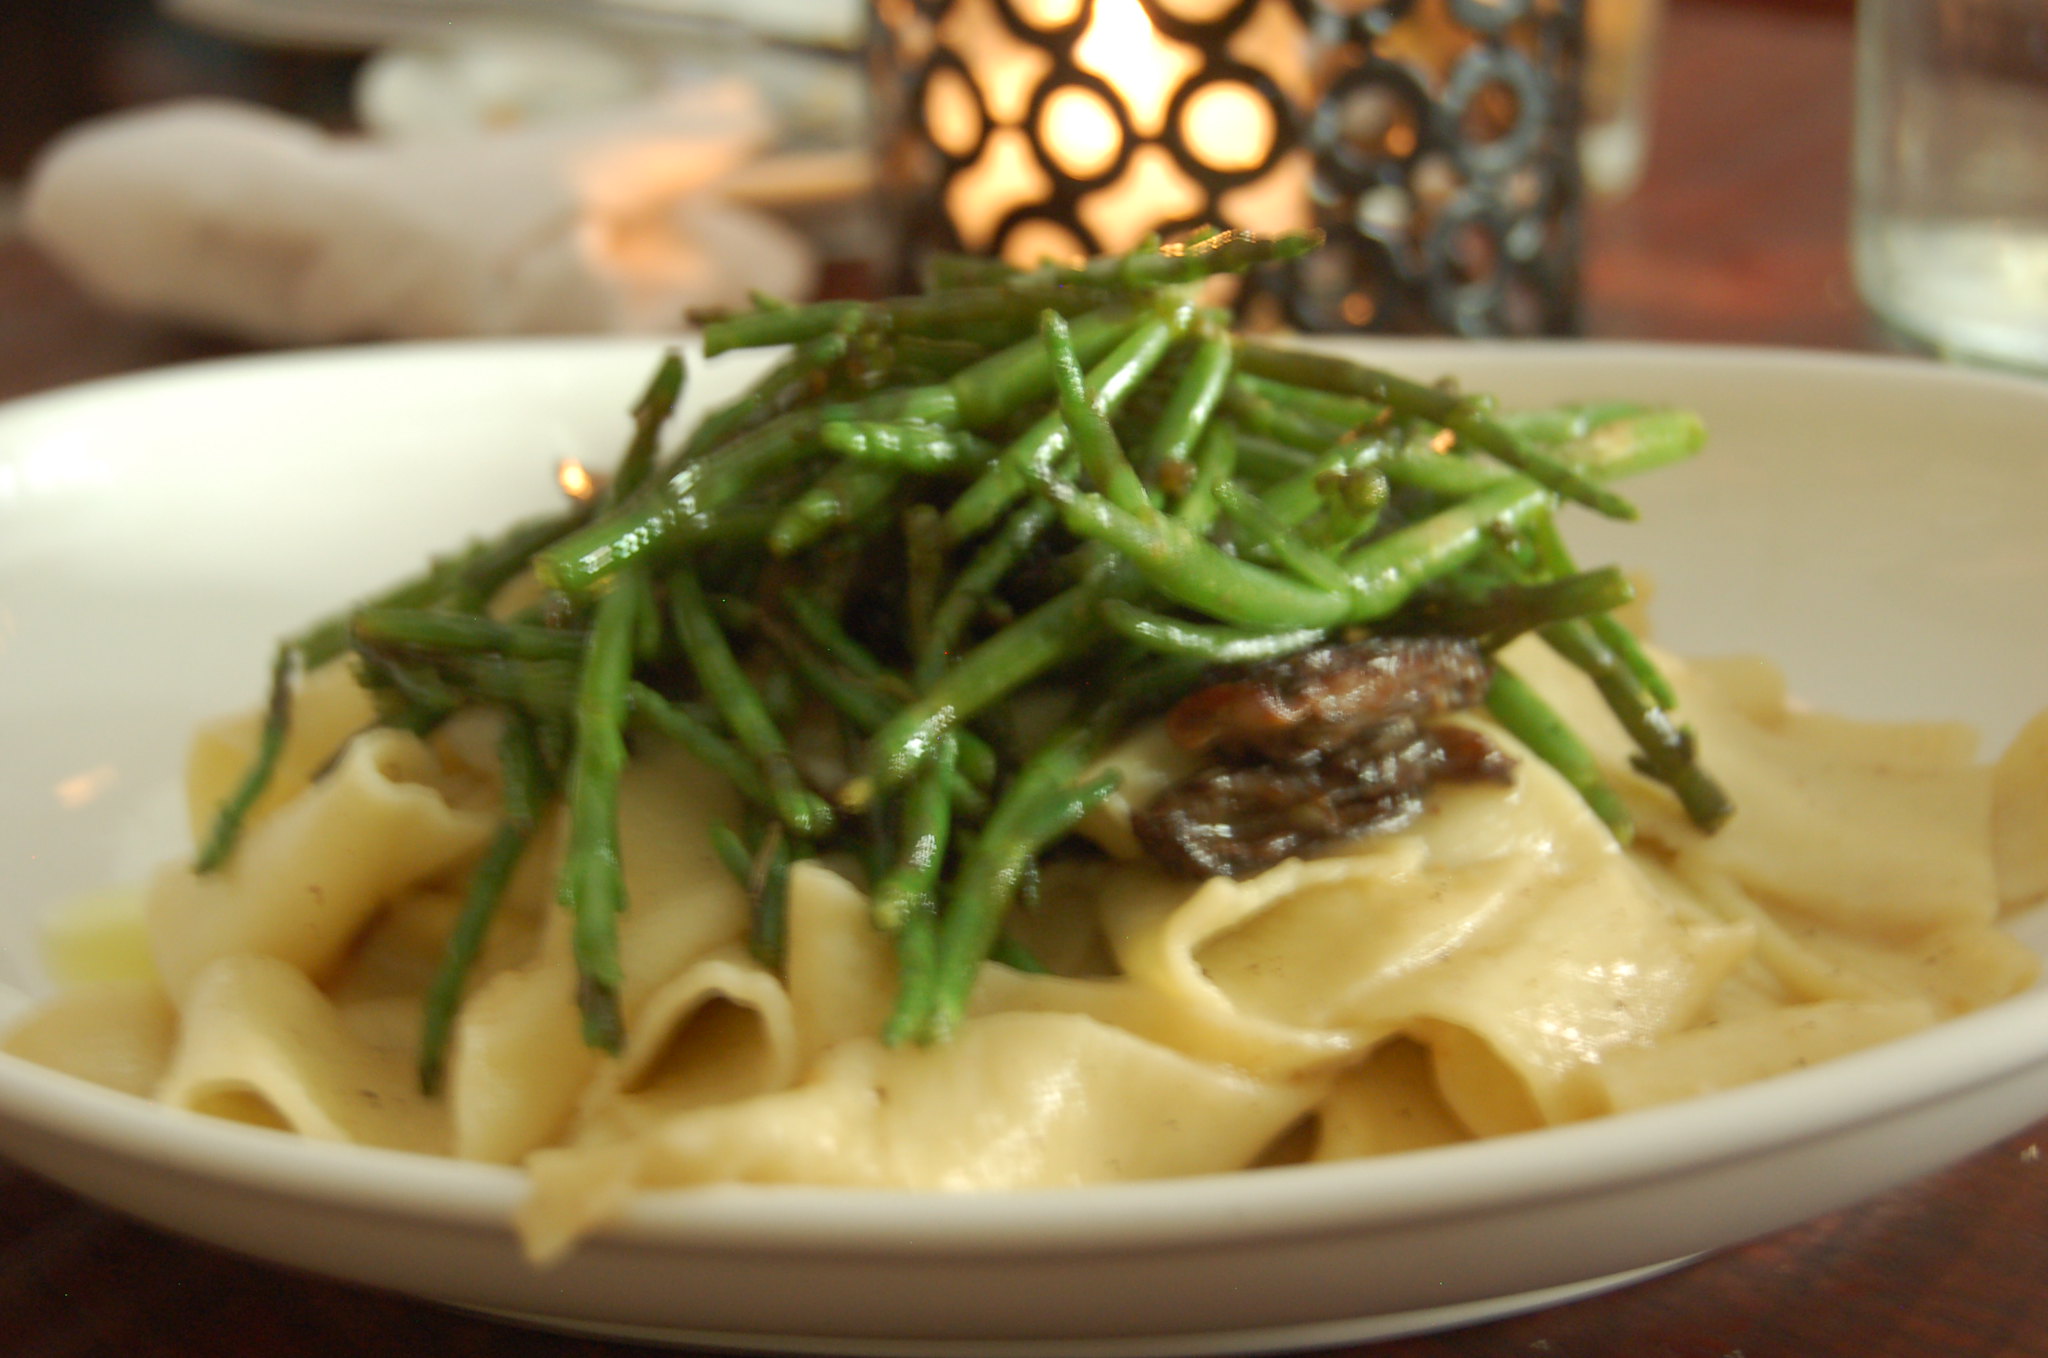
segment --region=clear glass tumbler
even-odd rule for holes
[[[1875,312],[1897,330],[1947,356],[2048,370],[2048,4],[2041,0],[1859,0],[1853,251],[1858,288]]]

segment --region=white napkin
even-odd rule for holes
[[[757,154],[772,130],[755,92],[731,81],[703,85],[619,112],[505,130],[458,131],[393,141],[337,136],[253,106],[211,101],[168,104],[96,120],[59,139],[30,172],[22,214],[26,233],[84,287],[114,304],[269,342],[673,329],[685,307],[738,303],[752,288],[785,296],[809,291],[816,263],[801,237],[774,220],[720,200],[718,182]]]

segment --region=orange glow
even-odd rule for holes
[[[964,63],[968,79],[942,71],[927,85],[919,113],[934,143],[956,158],[981,148],[972,163],[949,176],[944,208],[968,251],[994,250],[998,227],[1013,210],[1047,200],[1055,179],[1093,183],[1129,156],[1114,182],[1096,185],[1081,199],[1076,218],[1104,250],[1128,249],[1161,224],[1204,212],[1201,187],[1175,164],[1161,142],[1176,95],[1206,66],[1202,51],[1155,28],[1142,0],[1095,0],[1070,52],[1075,65],[1101,81],[1099,89],[1070,84],[1048,91],[1028,127],[1034,94],[1053,73],[1050,51],[1011,30],[993,0],[957,0],[938,23],[938,39]],[[1271,158],[1282,133],[1281,122],[1256,88],[1224,80],[1191,97],[1177,130],[1204,164],[1235,174],[1253,170]],[[1234,55],[1267,73],[1289,97],[1311,95],[1304,27],[1285,0],[1260,0],[1255,19],[1242,26],[1245,50]],[[1214,205],[1222,219],[1258,230],[1282,230],[1309,216],[1307,176],[1290,165],[1232,190],[1234,201]],[[1071,23],[1083,10],[1078,0],[1010,0],[1014,14],[1039,33]],[[1063,251],[1064,242],[1035,231],[1030,241],[1004,240],[1000,248],[1009,259]],[[1174,0],[1171,12],[1184,17],[1227,13],[1236,0]],[[988,126],[977,116],[972,91],[979,88]]]
[[[1266,73],[1292,102],[1304,108],[1317,98],[1316,82],[1310,65],[1308,32],[1293,4],[1268,2],[1258,6],[1231,37],[1228,50],[1232,57]],[[1184,7],[1168,6],[1174,12],[1195,17],[1184,13]]]
[[[1118,92],[1139,134],[1155,138],[1164,128],[1166,110],[1177,88],[1202,65],[1200,55],[1187,45],[1166,39],[1153,28],[1139,0],[1098,0],[1090,24],[1074,47],[1075,64],[1102,77]]]
[[[998,125],[1014,126],[1024,121],[1033,91],[1054,67],[1051,54],[1017,37],[1006,27],[991,0],[961,0],[947,8],[938,36],[965,61],[974,84],[980,88],[990,119]]]
[[[1079,12],[1079,0],[1023,0],[1013,8],[1030,25],[1041,30],[1050,30],[1070,24]]]
[[[1191,215],[1201,209],[1204,201],[1197,185],[1186,176],[1163,146],[1149,143],[1137,149],[1127,170],[1115,183],[1081,201],[1077,215],[1107,251],[1132,249],[1158,221]]]
[[[1223,219],[1262,231],[1307,229],[1314,225],[1311,190],[1314,161],[1308,152],[1299,148],[1284,155],[1269,172],[1250,183],[1226,191],[1218,201]]]
[[[594,498],[597,491],[595,479],[581,462],[573,458],[565,458],[558,464],[557,479],[559,486],[568,496],[580,502],[586,502]]]
[[[1031,219],[1020,223],[1005,239],[1002,257],[1011,264],[1027,268],[1050,261],[1069,266],[1078,266],[1086,261],[1087,252],[1078,238],[1064,226],[1044,219]]]
[[[1106,171],[1121,151],[1122,136],[1113,111],[1095,91],[1069,86],[1054,93],[1045,106],[1043,140],[1054,163],[1066,174],[1075,178],[1091,178]]]
[[[958,157],[967,156],[982,136],[981,116],[971,86],[959,71],[949,68],[941,68],[935,72],[926,89],[925,119],[934,142],[949,155]]]
[[[1028,140],[1019,129],[1006,127],[993,131],[978,161],[952,179],[946,190],[946,208],[969,250],[986,250],[992,243],[998,225],[1014,208],[1042,200],[1050,192],[1051,182],[1031,152]]]
[[[1209,85],[1191,99],[1184,112],[1186,140],[1205,164],[1226,171],[1242,171],[1257,167],[1271,150],[1277,130],[1271,108],[1249,87],[1234,82]]]
[[[118,772],[112,765],[103,765],[63,778],[55,785],[54,794],[59,805],[67,810],[81,809],[99,798],[118,781]]]

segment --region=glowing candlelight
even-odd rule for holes
[[[1323,329],[1436,330],[1462,334],[1568,333],[1574,328],[1579,228],[1576,152],[1581,6],[1431,0],[1417,5],[1361,0],[874,0],[881,177],[901,240],[898,282],[911,287],[936,253],[962,250],[1024,264],[1128,249],[1154,232],[1173,238],[1205,225],[1267,232],[1316,227],[1328,242],[1314,257],[1247,278],[1233,300],[1246,322]]]
[[[1089,27],[1075,46],[1076,64],[1103,77],[1115,89],[1141,136],[1157,137],[1163,127],[1169,102],[1183,81],[1201,68],[1201,54],[1183,44],[1168,41],[1155,30],[1139,0],[1097,0]]]
[[[966,163],[950,178],[944,197],[945,212],[967,250],[999,250],[1014,262],[1128,247],[1162,224],[1204,218],[1212,196],[1168,145],[1174,138],[1206,173],[1257,178],[1265,191],[1238,197],[1254,218],[1227,223],[1276,230],[1308,222],[1305,169],[1286,158],[1268,170],[1282,135],[1281,121],[1264,94],[1237,80],[1204,78],[1215,55],[1159,31],[1139,0],[1096,0],[1061,69],[1052,42],[1033,44],[1004,22],[990,0],[955,0],[933,34],[960,65],[938,65],[923,89],[922,117],[930,138],[945,155]],[[1286,14],[1286,0],[1266,0],[1273,17],[1247,27],[1260,67],[1288,97],[1308,96],[1304,33]],[[1081,12],[1077,0],[1011,0],[1014,9],[1034,30],[1050,34],[1071,26]],[[1076,201],[1073,217],[1093,239],[1092,245],[1029,209],[1062,195]]]

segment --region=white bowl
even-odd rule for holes
[[[1959,1159],[2048,1114],[2048,991],[2040,990],[1879,1049],[1728,1093],[1603,1121],[1370,1161],[1097,1188],[983,1196],[746,1187],[648,1194],[558,1266],[538,1273],[523,1262],[508,1221],[524,1185],[513,1170],[333,1146],[168,1111],[0,1056],[0,1152],[77,1191],[162,1226],[270,1260],[428,1298],[604,1332],[758,1348],[858,1353],[1125,1354],[1295,1348],[1434,1328],[1543,1304],[1807,1219]],[[0,1016],[47,986],[35,958],[35,919],[82,890],[131,880],[182,846],[176,772],[193,721],[257,697],[271,638],[461,538],[546,503],[558,457],[611,458],[655,348],[635,340],[407,346],[236,360],[104,382],[0,410],[0,853]],[[1584,558],[1645,568],[1658,580],[1661,635],[1684,651],[1769,651],[1805,697],[1857,716],[1968,716],[2001,742],[2048,697],[2048,386],[1905,361],[1693,347],[1381,343],[1360,351],[1425,377],[1449,371],[1514,403],[1611,395],[1683,403],[1706,413],[1714,439],[1704,458],[1629,486],[1645,524],[1575,523]],[[2021,933],[2048,951],[2048,926],[2028,918]]]

